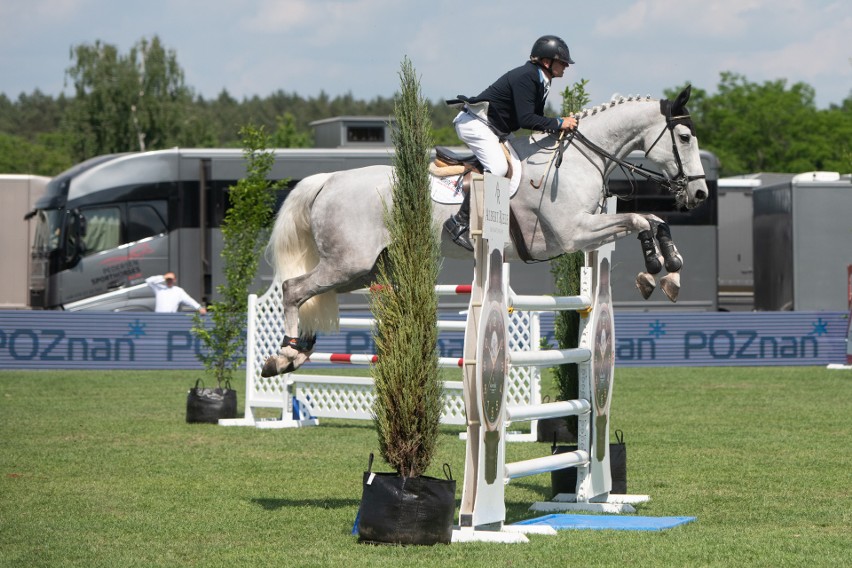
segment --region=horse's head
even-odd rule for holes
[[[646,156],[661,167],[668,180],[668,187],[675,194],[678,205],[690,209],[699,205],[708,197],[708,191],[693,122],[686,107],[691,91],[691,86],[687,86],[674,101],[660,100],[660,111],[665,120],[665,126],[655,139],[653,131],[645,140]],[[658,144],[668,131],[672,144]]]

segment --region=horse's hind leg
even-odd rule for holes
[[[321,262],[314,269],[305,274],[289,279],[282,284],[282,295],[285,336],[278,354],[268,357],[260,374],[267,377],[294,371],[307,361],[313,351],[316,338],[315,332],[337,328],[337,308],[336,301],[320,297],[323,293],[334,290],[369,273],[369,269],[359,271],[345,272],[329,267],[329,263]],[[311,313],[304,318],[300,329],[300,308],[310,301],[313,305],[305,307]]]
[[[313,350],[315,342],[315,335],[312,331],[299,333],[299,307],[312,296],[305,294],[310,287],[310,282],[316,271],[313,270],[305,274],[286,281],[282,284],[282,296],[284,327],[284,336],[279,352],[267,358],[261,371],[261,376],[266,377],[292,372],[306,362]]]

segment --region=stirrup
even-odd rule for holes
[[[444,228],[452,238],[453,242],[469,251],[473,252],[474,248],[469,239],[469,225],[461,223],[457,218],[456,215],[452,215],[444,224]]]

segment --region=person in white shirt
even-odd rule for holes
[[[190,306],[202,315],[206,314],[206,308],[202,306],[180,287],[176,285],[176,276],[174,272],[168,272],[163,275],[158,275],[152,276],[146,279],[146,283],[154,290],[156,302],[155,307],[155,312],[162,313],[176,313],[179,309],[181,304],[185,304]]]

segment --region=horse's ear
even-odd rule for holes
[[[685,111],[686,104],[689,100],[691,92],[691,86],[689,83],[681,92],[677,97],[673,104],[673,108],[676,114],[687,114],[683,111]]]

